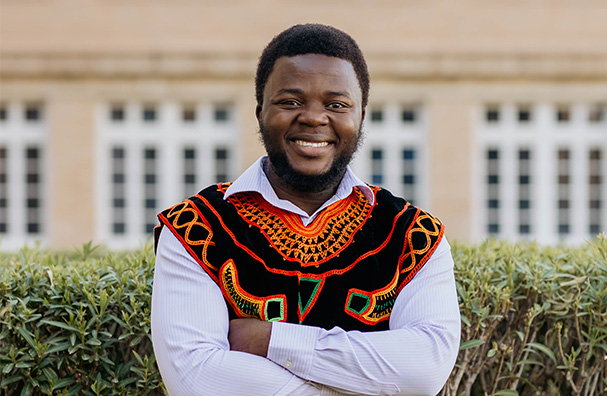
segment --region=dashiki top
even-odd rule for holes
[[[356,187],[350,196],[327,207],[307,226],[303,225],[298,215],[275,207],[267,202],[257,192],[240,192],[223,199],[229,183],[209,186],[196,195],[158,214],[160,224],[156,229],[156,242],[163,226],[169,228],[193,258],[220,287],[228,307],[230,318],[253,317],[268,321],[283,321],[321,327],[328,329],[337,326],[345,330],[375,331],[388,329],[388,320],[397,295],[424,265],[438,245],[443,235],[444,227],[437,218],[382,189],[372,186],[376,205],[372,205]]]

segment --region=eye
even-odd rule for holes
[[[331,109],[343,109],[347,107],[344,103],[338,102],[332,102],[328,104],[327,107]]]
[[[299,104],[299,102],[295,100],[291,99],[287,99],[280,102],[281,105],[288,106],[298,106]]]

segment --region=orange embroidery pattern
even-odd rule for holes
[[[197,246],[202,245],[202,251],[199,257],[205,265],[214,270],[218,269],[207,260],[207,250],[209,246],[214,245],[212,241],[213,233],[211,227],[206,220],[189,200],[187,200],[172,207],[167,213],[166,218],[170,225],[176,230],[185,229],[182,234],[184,242],[189,246]]]
[[[286,295],[275,295],[264,297],[257,297],[250,294],[243,290],[238,280],[238,275],[234,263],[230,258],[222,267],[220,271],[220,281],[222,290],[233,308],[239,317],[251,317],[260,319],[266,321],[286,321]]]
[[[423,260],[419,264],[423,264],[423,261],[427,260],[431,254],[430,249],[434,250],[438,244],[434,242],[436,237],[440,237],[444,229],[441,222],[435,217],[428,213],[418,209],[418,212],[407,233],[407,247],[399,259],[399,266],[409,257],[411,262],[406,268],[401,268],[401,273],[409,271],[413,269],[418,265],[418,260]],[[416,249],[413,244],[414,234],[421,234],[425,237],[426,242],[423,248]],[[422,245],[417,243],[416,246]]]
[[[244,193],[231,196],[227,199],[234,204],[239,214],[251,226],[258,227],[265,237],[282,256],[286,260],[299,262],[303,266],[320,264],[335,257],[353,241],[354,234],[360,229],[369,216],[372,208],[368,201],[359,190],[355,189],[355,193],[346,198],[331,205],[318,215],[310,225],[304,227],[298,215],[274,207],[254,193]]]

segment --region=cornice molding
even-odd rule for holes
[[[566,79],[577,80],[607,80],[607,54],[601,55],[593,55],[509,54],[442,54],[428,55],[415,55],[397,56],[391,55],[374,58],[369,61],[369,67],[373,73],[374,77],[399,78],[458,79],[492,79],[496,80],[523,79],[554,80]]]
[[[249,78],[253,76],[257,61],[257,55],[206,54],[202,55],[178,54],[127,55],[123,54],[92,55],[88,54],[36,54],[30,55],[3,53],[0,59],[0,77],[4,79],[19,78],[42,78],[65,79],[90,78],[113,79],[132,78],[195,79]],[[371,54],[366,55],[372,78],[403,79],[528,79],[550,80],[561,79],[586,80],[607,80],[607,54],[585,55],[561,54]]]

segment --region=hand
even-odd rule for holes
[[[271,323],[252,318],[239,318],[230,321],[228,337],[231,350],[244,352],[266,357],[267,355],[271,332]]]

